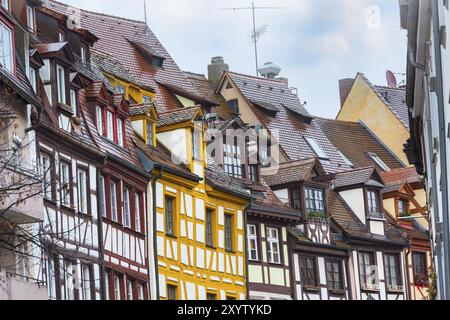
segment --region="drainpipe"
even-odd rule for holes
[[[438,104],[439,133],[441,171],[440,184],[442,195],[442,206],[443,226],[442,231],[443,245],[444,273],[440,275],[443,276],[443,290],[439,297],[446,300],[450,299],[449,289],[450,277],[449,270],[450,272],[449,254],[448,250],[450,242],[449,241],[449,219],[448,186],[447,150],[446,149],[446,127],[444,93],[442,57],[442,48],[440,39],[440,35],[439,4],[442,2],[436,1],[431,1],[432,5],[432,15],[433,31],[436,61],[435,65],[436,71],[436,92]]]
[[[154,267],[155,277],[154,282],[155,280],[155,286],[156,300],[160,300],[159,279],[158,261],[157,244],[157,216],[156,193],[156,184],[158,180],[162,177],[164,171],[161,169],[155,177],[153,177],[152,184],[152,222],[153,241]]]
[[[103,229],[103,215],[104,213],[100,201],[97,201],[98,223],[98,234],[99,242],[100,264],[100,282],[101,296],[101,300],[106,300],[106,289],[107,291],[105,280],[106,273],[104,260],[104,252]],[[101,174],[100,168],[97,168],[97,189],[98,191],[101,184],[100,178]],[[103,196],[98,192],[99,197]],[[105,200],[103,197],[103,203]]]
[[[248,224],[247,213],[251,206],[251,200],[250,203],[245,207],[244,212],[244,252],[245,262],[244,260],[246,271],[246,299],[248,300],[250,299],[249,290],[249,269],[247,256],[248,254],[248,250],[247,245],[248,247],[247,236],[247,226]]]
[[[353,284],[351,279],[350,268],[350,258],[352,254],[352,252],[349,248],[347,251],[346,266],[347,288],[348,286],[348,300],[353,300]],[[355,276],[357,276],[356,274]]]

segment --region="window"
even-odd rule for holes
[[[381,159],[377,154],[373,153],[368,153],[369,157],[383,170],[386,171],[390,171],[390,169]]]
[[[52,164],[51,160],[49,156],[45,154],[41,154],[41,161],[42,171],[44,178],[44,187],[43,185],[44,192],[44,196],[47,200],[51,200],[53,199],[52,186],[52,175],[51,168]]]
[[[217,300],[217,295],[212,293],[207,293],[207,300],[210,301]]]
[[[388,289],[395,290],[402,289],[401,287],[402,285],[400,269],[399,256],[398,254],[385,254],[385,266],[386,280]]]
[[[117,193],[116,182],[112,181],[110,183],[110,197],[111,215],[111,219],[116,222],[118,221],[117,216]]]
[[[256,165],[249,165],[249,178],[253,183],[257,183],[259,179],[258,178],[258,166]]]
[[[369,190],[367,193],[369,215],[375,215],[375,216],[380,214],[379,201],[379,199],[378,192]]]
[[[398,215],[401,217],[409,216],[408,201],[407,201],[403,199],[399,199],[398,202]]]
[[[61,103],[66,103],[66,95],[65,76],[65,70],[62,66],[58,65],[57,66],[57,82],[58,102]]]
[[[14,73],[14,56],[13,45],[12,30],[4,25],[4,24],[0,22],[0,61],[1,67],[7,70],[12,73]]]
[[[233,222],[233,216],[228,214],[226,214],[225,217],[225,247],[226,251],[231,252],[233,251],[233,232],[232,228]]]
[[[139,284],[138,287],[138,300],[144,300],[144,286],[141,284]]]
[[[214,218],[214,211],[210,209],[207,209],[206,212],[206,226],[205,233],[206,245],[210,247],[213,247],[214,245],[213,230],[214,230],[213,224]]]
[[[23,277],[26,277],[27,275],[26,268],[26,252],[25,245],[23,244],[19,244],[17,248],[17,274]]]
[[[66,39],[65,32],[61,30],[58,33],[58,38],[59,42],[65,42]]]
[[[325,213],[324,196],[324,190],[320,189],[312,188],[305,188],[306,198],[306,209],[308,213],[314,213],[321,214]]]
[[[113,123],[114,116],[112,112],[108,111],[107,112],[107,137],[110,141],[114,141],[114,121]]]
[[[414,252],[413,255],[413,263],[414,281],[415,285],[420,286],[424,286],[427,284],[428,274],[426,258],[426,253],[420,252]]]
[[[72,110],[72,113],[75,115],[77,115],[77,91],[76,91],[73,89],[71,89],[70,92],[70,98]]]
[[[201,160],[201,142],[200,131],[196,129],[195,128],[192,132],[192,156],[194,160]]]
[[[257,227],[254,225],[248,225],[247,227],[248,247],[248,256],[250,260],[254,261],[258,261],[258,242]]]
[[[27,25],[30,30],[34,32],[35,30],[34,8],[27,6],[26,10],[27,14]]]
[[[327,160],[329,157],[327,155],[316,141],[315,139],[307,137],[305,137],[305,139],[318,158]]]
[[[96,109],[96,110],[97,128],[99,133],[102,135],[104,134],[103,116],[103,111],[101,107],[97,106]]]
[[[243,156],[241,152],[242,148],[236,145],[224,144],[224,168],[227,174],[234,177],[239,178],[244,178],[243,172],[242,157]]]
[[[166,208],[165,206],[166,234],[170,236],[174,236],[175,235],[174,224],[174,198],[168,197],[166,197],[165,202]]]
[[[153,146],[154,142],[153,139],[154,141],[153,127],[153,123],[149,121],[147,121],[147,145],[152,146]]]
[[[268,254],[269,262],[272,263],[277,263],[277,264],[281,263],[280,255],[279,236],[279,230],[275,228],[267,228],[267,236]]]
[[[365,289],[378,289],[377,266],[375,262],[375,256],[373,252],[359,252],[359,266],[360,278],[361,286]]]
[[[127,300],[133,300],[133,285],[131,281],[129,280],[127,280]]]
[[[135,207],[134,209],[135,213],[135,230],[138,232],[142,231],[141,230],[141,221],[140,216],[141,218],[140,201],[141,197],[139,193],[135,193],[135,199],[134,203]]]
[[[125,87],[121,85],[117,85],[116,90],[116,91],[118,94],[122,94],[125,95],[126,91]]]
[[[317,280],[316,263],[316,259],[313,257],[309,257],[303,256],[301,257],[300,258],[300,263],[301,279],[304,287],[309,288],[317,288],[318,285]]]
[[[99,198],[100,204],[101,214],[104,218],[106,215],[106,198],[105,187],[106,187],[105,183],[105,179],[103,175],[100,175],[99,196],[100,194]]]
[[[114,299],[117,300],[121,300],[121,292],[120,277],[118,276],[114,276]]]
[[[32,87],[34,92],[37,93],[37,73],[36,69],[32,68],[30,68],[29,79],[30,77],[30,83]]]
[[[0,4],[7,10],[11,9],[10,8],[9,4],[9,0],[1,0],[1,3]]]
[[[81,59],[83,63],[86,63],[87,61],[87,50],[85,46],[83,44],[81,47]]]
[[[110,298],[109,293],[110,295],[109,280],[110,275],[107,271],[105,274],[105,279],[104,277],[105,283],[105,300],[110,300]]]
[[[340,151],[338,149],[338,152],[341,157],[344,161],[349,167],[354,168],[354,166],[352,162]]]
[[[123,218],[124,222],[124,226],[129,228],[130,226],[131,228],[131,220],[130,201],[130,193],[129,188],[125,187],[124,186],[123,197],[124,216]]]
[[[151,104],[152,100],[151,97],[147,96],[144,95],[143,98],[143,103],[146,104]]]
[[[300,193],[300,189],[298,188],[294,188],[296,189],[290,189],[290,207],[296,210],[301,210],[301,204]]]
[[[65,162],[61,162],[60,169],[61,194],[61,199],[62,205],[67,207],[71,205],[70,181],[70,166],[69,164]]]
[[[66,300],[74,300],[74,279],[75,271],[72,263],[68,261],[67,260],[65,264],[66,268],[65,282],[66,296]]]
[[[124,135],[123,120],[118,118],[117,121],[117,137],[119,146],[123,147],[124,145]]]
[[[233,100],[228,101],[228,103],[227,103],[231,110],[233,114],[239,114],[239,103],[237,99],[233,99]]]
[[[167,296],[168,300],[177,300],[177,287],[172,285],[168,285],[167,288]]]
[[[326,261],[326,276],[328,289],[333,290],[339,291],[344,289],[343,283],[342,280],[342,265],[341,261],[327,260]]]
[[[79,212],[87,214],[88,212],[88,191],[87,171],[83,169],[79,169],[78,172],[78,186],[79,206]]]
[[[83,296],[83,300],[91,300],[91,273],[90,266],[86,265],[83,265],[82,268],[82,284],[83,292],[82,290]]]

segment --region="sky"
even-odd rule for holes
[[[400,29],[399,7],[397,0],[254,0],[256,7],[278,7],[278,9],[264,9],[256,11],[256,20],[257,28],[267,25],[267,32],[261,36],[258,45],[260,66],[269,60],[283,68],[279,76],[288,78],[290,86],[298,89],[300,99],[307,103],[306,107],[311,114],[328,118],[335,118],[340,108],[338,80],[345,78],[354,78],[358,72],[364,73],[373,84],[386,85],[386,69],[398,74],[398,83],[405,79],[406,59],[406,32]],[[251,10],[224,10],[224,8],[245,7],[251,6],[252,0],[147,0],[147,20],[150,27],[182,70],[206,74],[211,57],[222,55],[232,71],[255,75],[255,59],[252,38],[252,19]],[[58,0],[83,9],[144,21],[144,0]]]

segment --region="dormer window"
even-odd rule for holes
[[[300,189],[298,188],[294,188],[289,190],[290,196],[289,195],[290,201],[290,207],[293,209],[297,210],[301,210],[301,206]]]
[[[64,31],[60,30],[58,33],[58,38],[59,42],[65,42],[66,40],[66,35]]]
[[[108,140],[114,141],[114,116],[112,112],[111,111],[107,111],[107,132],[106,132]]]
[[[323,217],[325,212],[324,194],[324,190],[315,188],[305,188],[306,200],[306,210],[309,216],[312,217]]]
[[[409,204],[407,200],[403,199],[399,199],[397,205],[398,203],[398,216],[401,217],[407,217],[410,215],[409,210]]]
[[[258,166],[256,165],[249,165],[249,178],[253,183],[257,183],[259,181]]]
[[[142,99],[143,99],[143,103],[146,104],[150,104],[152,101],[151,97],[147,96],[144,95]]]
[[[194,129],[192,132],[192,154],[193,160],[201,161],[201,132],[197,130]]]
[[[311,148],[319,159],[328,160],[329,158],[327,155],[315,139],[307,137],[305,137],[305,139]]]
[[[242,148],[234,144],[232,145],[225,142],[224,147],[224,168],[227,173],[231,176],[238,178],[243,178],[244,176],[243,172],[242,155]]]
[[[11,0],[1,0],[1,3],[0,3],[5,9],[9,11],[10,10],[10,6],[9,1]]]
[[[124,95],[126,94],[126,90],[124,86],[120,85],[117,85],[116,88],[116,93]]]
[[[101,107],[97,105],[96,110],[97,128],[99,133],[102,135],[104,134],[104,126],[103,111]]]
[[[30,31],[35,32],[35,21],[34,8],[27,6],[26,10],[27,14],[27,25]]]
[[[106,138],[110,141],[117,144],[121,147],[125,146],[126,137],[125,126],[125,120],[118,115],[112,108],[110,109],[106,107],[96,106],[96,117],[97,129],[100,135]]]
[[[77,115],[78,93],[75,89],[71,89],[70,92],[70,99],[71,103],[72,111],[74,115]]]
[[[7,70],[12,73],[14,73],[14,58],[13,51],[14,53],[13,47],[14,47],[12,34],[12,30],[0,21],[0,61],[1,67]]]
[[[58,101],[59,103],[63,103],[66,104],[66,93],[65,74],[65,70],[62,66],[58,65],[56,66],[57,76],[57,83]]]
[[[37,93],[37,71],[36,69],[31,67],[29,71],[29,77],[30,83],[35,93]]]
[[[374,217],[380,217],[381,213],[380,206],[380,202],[379,191],[369,190],[367,192],[367,204],[368,212],[369,216]]]
[[[386,171],[390,171],[390,169],[381,159],[377,154],[373,153],[368,153],[369,157],[383,170]]]
[[[153,146],[154,144],[154,124],[150,121],[146,121],[147,125],[145,126],[147,126],[146,131],[147,129],[147,145],[149,146]]]
[[[88,61],[88,52],[86,46],[82,45],[81,48],[81,59],[83,63],[87,63]]]
[[[122,119],[118,118],[117,121],[117,142],[122,148],[124,145],[124,127],[123,123],[124,123]]]

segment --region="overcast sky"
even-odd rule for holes
[[[270,6],[283,7],[287,9],[259,10],[256,17],[258,28],[267,24],[267,32],[259,40],[259,56],[260,64],[271,61],[283,68],[280,76],[288,78],[292,87],[298,88],[301,100],[307,101],[307,108],[311,114],[330,118],[334,118],[339,110],[338,79],[354,77],[357,72],[363,72],[373,84],[386,85],[385,73],[387,69],[400,74],[405,73],[406,41],[406,33],[400,29],[398,0],[255,0],[255,6]],[[206,74],[206,69],[211,57],[219,55],[223,57],[233,71],[255,75],[254,49],[251,41],[252,27],[251,10],[230,11],[221,9],[232,7],[246,7],[251,5],[252,0],[147,0],[148,24],[178,64],[183,70]],[[89,10],[106,13],[144,21],[143,0],[59,0],[66,3]],[[398,75],[399,82],[404,81],[404,76]]]

